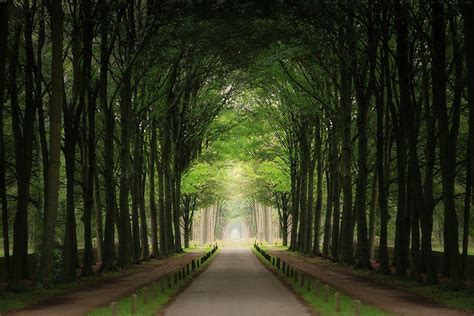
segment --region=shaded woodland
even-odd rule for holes
[[[328,3],[317,1],[198,1],[183,2],[100,0],[12,0],[0,3],[0,198],[2,205],[2,247],[8,284],[10,290],[21,290],[28,278],[45,287],[181,252],[190,242],[194,211],[218,206],[226,199],[217,180],[226,155],[251,162],[246,212],[252,215],[258,202],[276,209],[283,243],[293,250],[366,269],[431,283],[439,282],[433,255],[434,240],[442,242],[444,274],[455,288],[462,287],[473,237],[471,216],[474,169],[474,7],[471,3],[378,1]],[[216,171],[196,170],[197,165],[217,162]],[[29,252],[36,255],[34,274],[30,268]],[[216,219],[218,230],[222,230],[226,219]]]

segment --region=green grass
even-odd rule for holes
[[[131,314],[131,298],[132,292],[129,296],[117,301],[117,310],[119,315],[153,315],[164,307],[180,290],[184,288],[201,272],[208,266],[217,252],[209,258],[205,263],[201,265],[199,269],[189,275],[176,284],[174,284],[173,277],[171,277],[171,287],[167,287],[166,278],[164,281],[165,291],[161,292],[160,280],[153,285],[153,284],[148,287],[148,292],[147,296],[148,300],[147,304],[144,304],[143,289],[135,293],[137,296],[137,314]],[[89,316],[109,316],[111,313],[111,307],[109,305],[88,313]],[[209,247],[206,251],[213,249]]]
[[[444,246],[442,245],[433,245],[432,248],[433,252],[434,251],[444,252]],[[474,255],[474,244],[469,244],[468,247],[468,255]],[[462,253],[462,244],[459,249],[459,252]]]
[[[432,285],[428,285],[409,279],[405,279],[397,278],[393,276],[383,275],[373,272],[363,270],[359,270],[345,265],[318,258],[307,258],[311,261],[316,261],[314,262],[345,273],[350,273],[356,275],[375,283],[406,291],[411,292],[447,306],[456,308],[471,312],[474,311],[474,287],[454,290],[446,284]],[[287,247],[275,247],[270,244],[264,244],[261,248],[265,250],[287,250]],[[296,252],[288,251],[287,254],[294,256],[303,256]]]
[[[1,246],[0,253],[0,257],[4,257],[4,253],[3,242],[4,241],[0,240],[0,248]],[[28,254],[32,254],[34,253],[34,249],[31,247],[29,247],[28,250]],[[13,245],[10,245],[10,256],[12,255]]]
[[[130,267],[116,271],[97,274],[87,278],[81,278],[73,282],[63,283],[56,284],[54,287],[45,289],[43,288],[38,288],[33,285],[25,287],[21,292],[0,292],[0,313],[4,313],[8,311],[24,308],[52,298],[59,295],[73,291],[96,286],[102,284],[107,281],[112,280],[127,275],[145,270],[151,266],[155,267],[162,263],[155,261],[149,261],[138,265],[134,265]],[[208,251],[208,247],[204,248],[197,248],[192,250],[186,249],[185,252],[201,252],[205,250]],[[179,257],[184,255],[185,253],[173,255]]]
[[[175,285],[170,288],[167,288],[165,283],[165,291],[161,294],[160,287],[160,283],[157,283],[156,286],[150,286],[148,290],[148,300],[147,304],[144,304],[142,292],[137,293],[137,314],[133,315],[154,315],[156,311],[164,307],[169,300],[184,286],[189,283],[190,279],[186,279]],[[119,315],[132,315],[131,310],[131,297],[127,297],[117,302],[118,303],[117,308]],[[91,316],[100,316],[102,315],[107,316],[111,315],[111,310],[109,306],[87,313]]]
[[[474,289],[467,287],[463,289],[458,289],[454,290],[446,284],[432,285],[428,285],[409,279],[403,279],[392,276],[383,275],[372,272],[353,269],[351,269],[351,272],[362,277],[379,284],[388,285],[395,288],[415,293],[439,303],[452,307],[472,312],[474,311]]]
[[[208,252],[212,250],[212,247],[208,245],[200,245],[194,246],[194,245],[187,248],[184,248],[184,251],[188,253],[189,253]]]
[[[114,272],[109,272],[87,278],[77,280],[75,282],[59,284],[52,288],[45,289],[43,288],[27,288],[22,292],[0,292],[0,313],[22,308],[35,304],[53,297],[73,290],[77,290],[89,287],[93,287],[104,282],[104,281],[117,278],[125,274],[123,271],[118,271]]]
[[[336,312],[335,307],[335,289],[330,288],[327,302],[324,301],[323,294],[323,285],[312,280],[311,289],[306,286],[301,286],[300,282],[295,282],[282,274],[281,269],[280,271],[269,262],[253,248],[251,249],[257,256],[263,264],[277,273],[282,278],[285,283],[290,285],[294,292],[298,295],[317,313],[323,315],[353,315],[354,311],[354,301],[351,297],[341,293],[341,312]],[[384,315],[391,315],[373,306],[361,305],[361,315],[375,316]]]

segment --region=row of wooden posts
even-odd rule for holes
[[[178,269],[163,276],[157,281],[154,281],[151,285],[151,289],[157,289],[157,282],[159,282],[159,290],[157,293],[157,297],[167,289],[172,287],[172,285],[177,285],[181,281],[187,279],[185,278],[198,269],[217,251],[218,247],[217,245],[214,245],[212,249],[201,257],[197,259],[194,259],[187,263],[183,266]],[[138,297],[136,293],[131,294],[131,314],[138,314]],[[144,286],[141,290],[142,292],[143,304],[147,305],[148,301],[149,288]],[[115,301],[110,304],[110,307],[112,316],[118,316],[118,302]]]
[[[272,256],[258,245],[256,242],[254,246],[257,251],[270,263],[279,271],[285,276],[292,280],[296,283],[300,281],[301,288],[306,286],[308,290],[312,291],[313,278],[315,285],[314,290],[316,295],[318,295],[318,289],[321,288],[321,281],[301,271],[296,270],[287,263],[283,261],[278,257]],[[335,311],[340,313],[341,309],[341,293],[336,291],[334,294],[335,300]],[[362,305],[360,300],[354,300],[354,316],[361,316],[361,305]],[[326,284],[322,285],[323,291],[323,301],[328,302],[329,300],[330,286]]]

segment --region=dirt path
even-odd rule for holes
[[[281,259],[286,262],[291,266],[310,275],[352,297],[361,300],[364,304],[374,306],[393,314],[398,315],[430,316],[439,315],[447,316],[456,315],[473,315],[470,313],[464,312],[452,309],[436,303],[414,293],[396,289],[369,281],[361,277],[333,269],[330,267],[313,262],[309,262],[310,259],[305,257],[292,255],[285,251],[270,250],[269,253]]]
[[[117,300],[130,294],[136,290],[145,286],[157,280],[162,276],[174,271],[177,268],[202,255],[202,253],[188,253],[184,255],[172,257],[162,260],[158,260],[148,263],[151,267],[106,282],[94,288],[87,288],[60,295],[51,299],[24,309],[10,312],[5,315],[10,315],[59,316],[74,316],[85,315],[90,311],[109,304],[113,301]]]
[[[165,315],[173,316],[200,315],[272,315],[311,315],[309,310],[271,273],[263,266],[249,249],[221,249],[207,270],[195,280],[183,292],[178,295],[173,303],[164,311]]]

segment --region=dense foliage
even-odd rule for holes
[[[469,249],[472,178],[474,174],[474,98],[473,5],[436,2],[376,1],[330,3],[311,1],[285,1],[275,4],[270,1],[172,3],[157,1],[79,0],[12,0],[0,3],[0,188],[4,256],[10,289],[20,289],[28,276],[28,254],[30,247],[40,258],[35,279],[43,286],[76,278],[79,266],[83,277],[95,273],[94,265],[99,264],[99,272],[182,251],[182,244],[188,247],[195,211],[217,204],[220,229],[241,209],[249,226],[254,227],[255,206],[259,203],[276,208],[283,242],[294,250],[373,270],[371,258],[379,260],[378,271],[433,282],[438,280],[433,253],[435,240],[444,246],[444,273],[457,286],[462,284]],[[247,179],[239,187],[223,185],[232,180],[232,167]],[[243,193],[246,205],[240,199],[225,203],[231,190]]]

